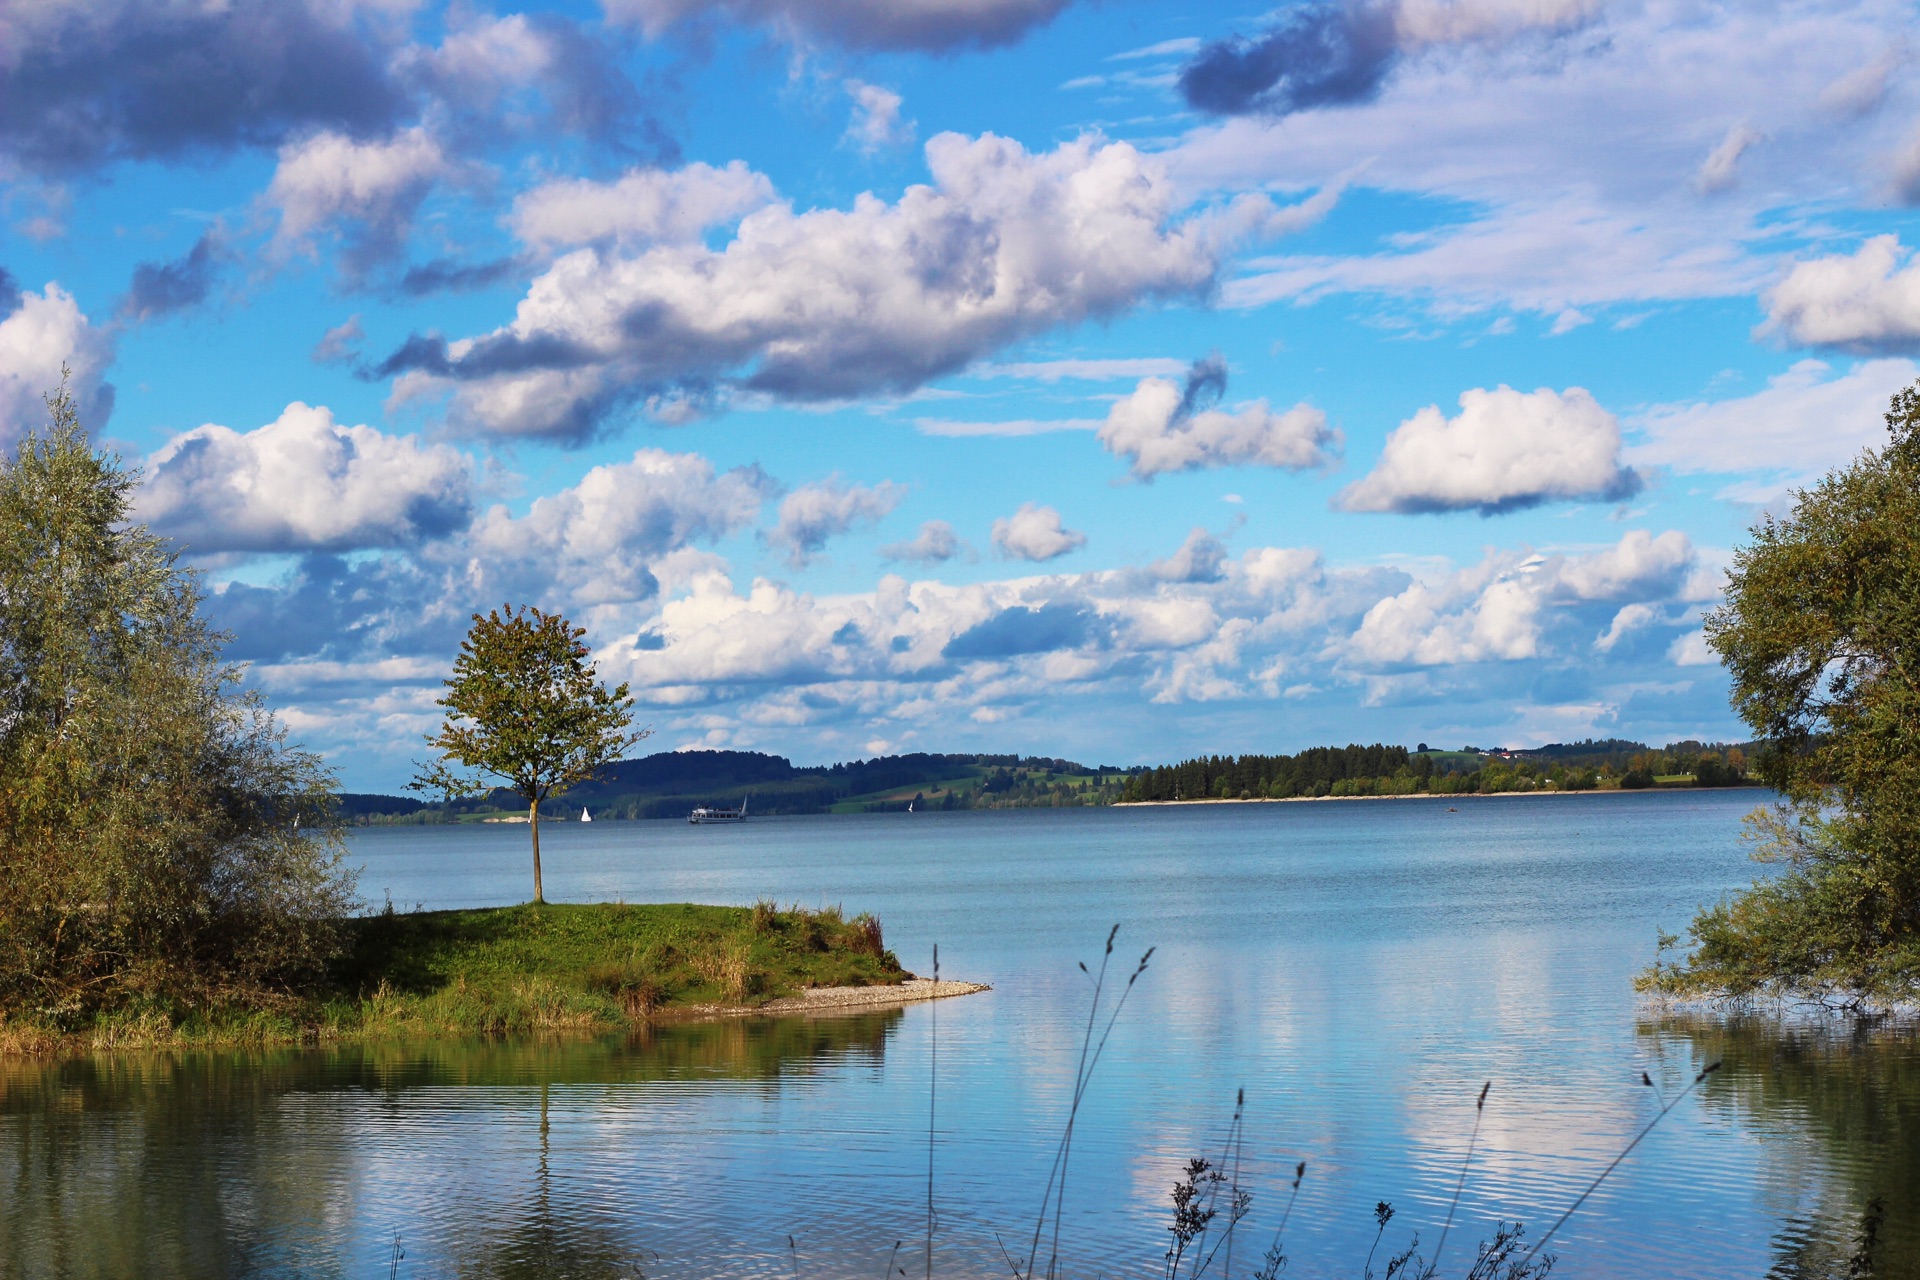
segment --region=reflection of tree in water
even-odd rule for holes
[[[353,1154],[357,1109],[325,1104],[325,1096],[357,1091],[378,1095],[390,1113],[406,1114],[410,1089],[474,1086],[466,1107],[525,1108],[528,1085],[542,1085],[542,1136],[546,1087],[669,1081],[696,1093],[713,1083],[766,1082],[858,1061],[879,1065],[900,1009],[838,1018],[749,1019],[665,1025],[610,1039],[365,1045],[239,1053],[104,1055],[58,1062],[0,1059],[0,1276],[223,1277],[270,1273],[339,1274],[347,1257],[376,1235]],[[617,1224],[553,1202],[543,1143],[534,1196],[524,1205],[488,1205],[489,1218],[447,1245],[462,1276],[635,1276],[649,1255],[620,1240]]]
[[[454,1275],[481,1280],[634,1280],[647,1274],[645,1264],[653,1255],[623,1242],[613,1226],[595,1222],[578,1212],[578,1206],[555,1207],[550,1164],[549,1085],[542,1083],[540,1092],[538,1164],[531,1197],[522,1205],[498,1211],[509,1220],[477,1224],[470,1245],[454,1242]]]
[[[577,1197],[558,1192],[550,1161],[550,1085],[593,1083],[606,1077],[585,1067],[592,1061],[570,1053],[541,1073],[538,1161],[531,1194],[518,1204],[491,1206],[492,1218],[461,1239],[442,1242],[456,1275],[481,1280],[528,1280],[565,1277],[593,1280],[642,1277],[657,1269],[658,1255],[635,1242],[632,1232]],[[602,1042],[601,1049],[623,1064],[619,1081],[678,1079],[690,1085],[699,1080],[775,1080],[854,1060],[880,1066],[887,1037],[905,1014],[895,1009],[844,1017],[722,1020],[642,1027],[625,1042]],[[508,1060],[488,1063],[483,1075],[525,1084],[531,1067],[540,1062],[541,1045],[508,1047]]]
[[[905,1011],[894,1009],[851,1016],[818,1018],[745,1018],[642,1026],[629,1035],[588,1040],[562,1038],[508,1041],[433,1041],[340,1049],[333,1070],[352,1073],[355,1085],[375,1089],[401,1089],[416,1086],[480,1086],[523,1085],[544,1080],[553,1084],[637,1083],[670,1080],[766,1080],[838,1066],[851,1059],[877,1066],[883,1061],[886,1039]]]
[[[325,1219],[346,1153],[339,1129],[325,1115],[278,1107],[289,1055],[102,1056],[57,1063],[13,1060],[0,1063],[0,1158],[7,1212],[0,1216],[0,1274],[15,1276],[108,1277],[241,1276],[287,1269],[310,1242],[302,1236],[308,1225]],[[261,1230],[264,1223],[285,1224],[278,1235]]]
[[[1784,1280],[1810,1280],[1871,1274],[1881,1280],[1920,1277],[1920,1025],[1875,1025],[1849,1018],[1789,1020],[1759,1016],[1675,1016],[1642,1024],[1642,1035],[1689,1041],[1695,1060],[1724,1059],[1725,1065],[1708,1105],[1735,1108],[1749,1127],[1819,1144],[1809,1176],[1827,1183],[1820,1207],[1784,1225],[1775,1238],[1775,1263],[1769,1275]],[[1876,1199],[1883,1208],[1870,1272],[1856,1270],[1862,1228]]]

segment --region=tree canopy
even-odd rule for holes
[[[128,518],[139,476],[88,444],[64,387],[48,399],[52,421],[0,460],[0,1006],[61,1020],[133,1000],[194,1004],[273,1001],[313,975],[332,953],[337,920],[354,902],[329,796],[332,779],[317,757],[292,748],[257,696],[239,692],[240,669],[221,661],[222,637],[201,620],[197,581],[162,540]]]
[[[1771,748],[1757,762],[1761,777],[1779,792],[1783,803],[1748,820],[1761,858],[1786,864],[1779,874],[1697,916],[1691,954],[1650,974],[1654,986],[1743,994],[1788,989],[1849,999],[1909,995],[1920,982],[1920,386],[1896,395],[1886,417],[1890,442],[1795,495],[1789,515],[1763,518],[1734,559],[1724,603],[1707,618],[1706,638],[1727,665],[1735,709]]]
[[[504,783],[527,803],[532,842],[535,902],[544,902],[539,851],[539,804],[592,777],[648,735],[647,730],[629,734],[632,702],[625,683],[610,691],[600,682],[581,628],[573,627],[564,617],[534,608],[504,608],[475,616],[438,704],[447,710],[441,730],[426,740],[438,757],[420,768],[413,787],[453,795],[476,794]]]

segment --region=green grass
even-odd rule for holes
[[[499,991],[532,980],[550,981],[575,991],[618,993],[625,985],[650,982],[657,993],[652,1004],[750,1003],[818,986],[877,985],[901,982],[903,974],[869,917],[844,918],[839,909],[778,911],[765,904],[752,909],[685,904],[609,905],[544,904],[481,910],[380,914],[353,921],[351,949],[336,970],[340,988],[367,993],[383,984],[391,991],[423,997],[465,984],[469,989]]]
[[[917,796],[923,797],[926,807],[930,809],[941,802],[948,792],[964,797],[980,791],[988,779],[985,770],[933,782],[912,784],[843,798],[832,805],[830,811],[837,814],[863,814],[871,811],[870,806],[878,804],[902,806]],[[1096,785],[1100,775],[1089,773],[1056,773],[1049,776],[1039,769],[1015,768],[1010,771],[1019,786],[1033,785],[1048,788],[1060,782],[1077,791]],[[1109,779],[1118,778],[1124,785],[1125,774],[1104,774]]]
[[[872,803],[904,803],[919,795],[924,795],[930,804],[949,791],[964,794],[978,787],[984,780],[984,774],[973,773],[935,782],[913,784],[847,797],[834,803],[830,808],[833,813],[864,813],[866,805]]]
[[[764,902],[752,908],[675,904],[547,904],[476,910],[378,914],[345,921],[347,947],[324,984],[270,1009],[122,1009],[97,1015],[85,1025],[54,1027],[14,1018],[0,1024],[0,1051],[49,1052],[170,1047],[215,1047],[422,1037],[615,1031],[713,1006],[750,1008],[810,987],[892,985],[907,978],[871,916],[845,917],[839,908],[778,910]]]

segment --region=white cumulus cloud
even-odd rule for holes
[[[338,550],[402,545],[455,532],[467,524],[471,515],[471,465],[456,449],[383,433],[371,426],[338,424],[329,408],[293,402],[273,422],[244,433],[211,423],[174,437],[147,460],[147,479],[137,496],[137,515],[196,552]]]
[[[1800,262],[1764,296],[1769,318],[1761,330],[1797,344],[1865,353],[1891,353],[1920,350],[1920,264],[1909,263],[1910,253],[1893,234],[1874,236],[1853,254],[1827,256]]]
[[[347,238],[343,261],[349,272],[359,272],[402,251],[418,207],[435,183],[453,167],[439,145],[424,129],[415,126],[384,140],[358,141],[341,133],[323,132],[281,147],[275,173],[262,199],[280,215],[274,242],[277,252],[311,252],[317,235],[336,230]]]
[[[952,525],[946,521],[932,520],[923,523],[918,533],[912,540],[883,547],[880,551],[881,556],[889,560],[925,564],[941,563],[953,558],[961,549],[960,541]]]
[[[546,182],[516,198],[509,224],[524,243],[543,249],[605,243],[629,248],[658,243],[683,244],[698,238],[707,229],[728,223],[778,198],[770,179],[736,159],[722,168],[696,162],[677,170],[638,167],[607,183],[578,178]]]
[[[1487,515],[1560,499],[1619,500],[1639,490],[1639,476],[1621,464],[1621,434],[1617,420],[1581,387],[1558,392],[1545,387],[1526,394],[1503,385],[1491,390],[1471,389],[1459,396],[1460,413],[1449,420],[1436,405],[1425,407],[1390,434],[1376,468],[1337,497],[1337,505],[1349,511],[1435,512],[1475,509]]]
[[[1222,576],[1227,559],[1226,547],[1206,529],[1196,527],[1173,555],[1150,566],[1151,572],[1164,580],[1176,582],[1201,582],[1216,581]]]
[[[109,332],[94,328],[71,294],[50,282],[40,292],[22,292],[13,311],[0,322],[0,444],[11,443],[27,430],[44,428],[48,417],[43,397],[59,388],[63,364],[71,370],[69,390],[82,423],[91,429],[101,426],[113,407],[114,390],[103,378],[114,357],[114,343]]]
[[[1418,582],[1372,606],[1350,642],[1353,655],[1366,665],[1435,665],[1532,658],[1539,652],[1539,595],[1517,576],[1502,575],[1489,582],[1475,580],[1486,576],[1483,570],[1437,586]],[[1462,592],[1467,583],[1478,589]]]
[[[1166,378],[1147,377],[1127,396],[1114,403],[1098,435],[1106,450],[1128,461],[1133,476],[1144,481],[1166,473],[1234,466],[1256,465],[1298,470],[1325,465],[1334,459],[1340,444],[1340,433],[1328,427],[1323,411],[1303,403],[1277,413],[1262,399],[1228,409],[1196,408],[1196,391],[1202,379],[1216,379],[1223,386],[1224,370],[1201,362],[1189,376],[1186,388]]]
[[[770,544],[785,549],[791,565],[803,567],[832,538],[859,526],[873,524],[891,512],[907,494],[904,487],[889,481],[870,487],[848,484],[837,476],[799,488],[781,501],[776,526],[767,537]]]
[[[1012,516],[994,520],[991,540],[1005,558],[1040,562],[1056,558],[1085,545],[1086,535],[1065,528],[1059,510],[1029,502],[1024,504]]]
[[[757,467],[736,468],[718,475],[705,457],[641,448],[626,462],[596,466],[573,487],[535,500],[526,515],[516,517],[504,506],[494,506],[475,524],[468,538],[467,578],[503,588],[557,583],[577,603],[592,604],[649,599],[659,591],[659,562],[699,541],[712,542],[752,523],[775,486]]]
[[[1086,137],[1036,155],[1010,139],[947,133],[925,145],[932,184],[909,187],[894,204],[863,194],[849,208],[797,212],[778,203],[748,213],[730,242],[717,250],[699,242],[657,244],[636,253],[594,247],[566,254],[533,283],[510,326],[456,343],[416,336],[380,366],[383,375],[408,374],[410,392],[452,385],[455,419],[488,433],[580,439],[593,433],[607,414],[637,398],[677,386],[737,385],[786,400],[820,400],[915,388],[1010,342],[1058,326],[1120,313],[1151,299],[1199,296],[1213,281],[1218,239],[1206,227],[1175,221],[1182,201],[1157,160],[1124,143]]]
[[[1658,620],[1659,614],[1653,606],[1643,603],[1633,603],[1621,607],[1612,618],[1606,630],[1595,638],[1592,648],[1601,653],[1610,653],[1624,638]]]
[[[1669,647],[1668,657],[1675,665],[1684,667],[1717,665],[1720,659],[1707,642],[1704,630],[1696,630],[1676,638]]]
[[[1586,555],[1565,559],[1550,579],[1560,593],[1579,600],[1609,602],[1648,593],[1663,598],[1679,593],[1696,556],[1688,536],[1672,529],[1656,536],[1639,529],[1624,534],[1616,545]]]
[[[902,118],[901,111],[904,100],[900,94],[880,86],[857,80],[848,80],[845,86],[854,103],[846,138],[864,152],[872,153],[886,147],[903,143],[911,139],[914,132],[914,122]]]
[[[1581,555],[1521,555],[1516,552],[1492,552],[1478,565],[1412,584],[1372,605],[1347,644],[1348,659],[1358,668],[1425,667],[1547,657],[1552,647],[1548,632],[1566,615],[1581,616],[1603,608],[1599,616],[1613,619],[1595,650],[1609,652],[1625,630],[1654,623],[1651,609],[1643,615],[1631,607],[1676,600],[1696,559],[1686,535],[1670,530],[1657,536],[1634,529],[1614,545]]]

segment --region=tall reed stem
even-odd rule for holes
[[[1523,1265],[1534,1257],[1605,1179],[1670,1112],[1676,1106],[1721,1067],[1722,1063],[1716,1060],[1701,1070],[1687,1087],[1664,1105],[1615,1158],[1611,1161],[1543,1236],[1535,1243],[1522,1260]]]
[[[930,1040],[929,1112],[926,1219],[925,1272],[927,1280],[932,1280],[932,1244],[934,1224],[934,1198],[935,1117],[937,1100],[937,1025],[939,966],[937,942],[933,949],[933,998],[929,1000]]]
[[[1448,1233],[1463,1190],[1464,1184],[1477,1142],[1477,1135],[1484,1115],[1484,1105],[1491,1087],[1491,1081],[1487,1080],[1480,1092],[1476,1104],[1476,1113],[1469,1144],[1443,1228],[1436,1246],[1430,1269],[1437,1271]]]
[[[1054,1225],[1047,1275],[1054,1276],[1058,1260],[1058,1246],[1067,1167],[1077,1115],[1094,1069],[1103,1053],[1116,1021],[1138,979],[1145,971],[1155,947],[1144,953],[1112,1010],[1096,1044],[1093,1038],[1106,973],[1119,927],[1116,923],[1110,931],[1097,978],[1082,961],[1079,967],[1094,983],[1094,993],[1085,1031],[1067,1123],[1045,1186],[1025,1271],[1014,1270],[1024,1280],[1033,1280],[1039,1240],[1045,1231],[1049,1203],[1054,1208]]]

